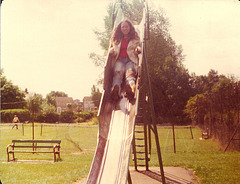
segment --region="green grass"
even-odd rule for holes
[[[191,134],[189,129],[175,128],[176,144],[176,153],[174,153],[173,141],[172,137],[172,132],[171,128],[161,128],[158,130],[162,156],[164,166],[178,166],[192,169],[199,178],[201,183],[206,184],[240,184],[240,152],[223,152],[220,148],[217,143],[210,139],[206,140],[201,140],[201,131],[197,128],[193,128],[193,133],[194,139],[192,139]],[[153,141],[152,146],[153,153],[151,156],[150,166],[158,166],[158,159],[155,149],[156,151],[155,141]],[[154,138],[152,135],[152,141]]]
[[[54,163],[50,162],[7,162],[6,146],[10,144],[12,139],[32,139],[31,124],[27,124],[24,129],[24,137],[22,134],[22,128],[12,130],[10,125],[1,125],[1,147],[0,163],[1,179],[3,184],[20,183],[32,184],[37,183],[43,184],[52,183],[56,184],[64,183],[68,184],[81,178],[87,177],[93,158],[97,141],[98,126],[90,126],[87,124],[81,124],[81,126],[62,125],[54,126],[45,125],[43,129],[43,133],[40,137],[40,125],[36,123],[35,132],[35,139],[61,139],[61,155],[62,161]],[[216,143],[211,140],[200,140],[201,132],[197,127],[193,129],[194,139],[191,139],[190,129],[184,129],[176,128],[175,132],[176,136],[176,153],[174,153],[172,136],[172,132],[170,128],[161,128],[158,129],[163,161],[163,166],[179,166],[192,169],[199,178],[201,183],[206,184],[238,184],[240,180],[240,152],[229,152],[225,153],[220,149]],[[16,154],[16,158],[20,160],[42,160],[53,161],[53,154]],[[154,138],[152,134],[152,150],[150,166],[158,166],[158,160]],[[129,164],[133,165],[132,160]]]
[[[36,124],[35,129],[35,139],[62,139],[61,148],[61,155],[62,161],[53,163],[51,162],[38,162],[40,163],[32,162],[7,162],[6,146],[10,144],[12,139],[32,139],[31,124],[29,124],[24,127],[24,137],[22,134],[22,126],[18,130],[14,129],[12,131],[11,126],[1,126],[1,154],[0,158],[1,164],[1,179],[3,184],[20,183],[42,183],[40,184],[49,183],[64,183],[68,184],[82,177],[87,177],[94,154],[97,141],[97,136],[98,126],[89,126],[87,125],[79,127],[75,126],[44,126],[43,129],[42,136],[40,136],[40,128],[39,124]],[[18,153],[15,157],[19,160],[42,160],[53,161],[53,154],[22,154]]]

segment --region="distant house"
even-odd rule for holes
[[[87,96],[88,97],[84,97],[83,100],[83,111],[94,111],[95,107],[95,106],[93,102],[91,97]]]
[[[56,103],[57,109],[57,113],[60,113],[66,111],[73,110],[74,102],[72,97],[56,97]]]

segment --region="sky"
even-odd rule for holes
[[[163,9],[170,21],[171,25],[170,31],[171,35],[178,45],[182,45],[184,53],[186,57],[183,63],[190,73],[195,73],[198,75],[207,75],[211,68],[212,69],[217,70],[219,74],[223,74],[227,76],[233,75],[240,80],[240,51],[239,53],[240,45],[240,0],[183,0],[179,1],[171,0],[158,0],[159,4]]]
[[[39,0],[4,0],[1,9],[1,67],[4,71],[4,75],[22,90],[26,88],[31,92],[35,92],[44,96],[52,91],[60,91],[64,92],[74,99],[78,99],[82,100],[84,96],[90,96],[92,86],[97,84],[98,77],[102,75],[103,69],[95,66],[89,56],[91,52],[102,54],[103,52],[94,33],[93,29],[104,30],[104,18],[107,14],[107,5],[114,0],[51,0],[47,1]],[[184,66],[192,73],[199,75],[206,75],[212,69],[217,70],[219,74],[232,75],[240,79],[240,54],[239,50],[240,46],[240,1],[236,0],[156,0],[149,0],[149,5],[153,4],[163,9],[171,24],[170,33],[177,45],[182,45],[185,57]],[[102,90],[101,86],[98,87]]]

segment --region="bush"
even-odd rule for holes
[[[74,117],[74,113],[71,111],[65,111],[61,113],[60,117],[60,121],[63,123],[73,123]]]
[[[45,122],[54,123],[59,121],[59,115],[55,112],[50,112],[52,113],[47,113],[45,116]]]
[[[74,121],[75,123],[79,123],[84,122],[84,119],[81,117],[77,117]]]
[[[97,117],[93,117],[91,120],[93,124],[94,125],[98,125],[99,121]]]
[[[59,115],[55,112],[48,112],[50,113],[38,114],[36,117],[36,121],[39,122],[54,123],[58,122],[59,120]]]
[[[75,119],[74,117],[76,123],[77,122],[85,122],[92,119],[92,118],[97,116],[97,111],[92,112],[90,111],[86,112],[85,110],[84,112],[76,113],[75,115]]]
[[[80,117],[82,117],[84,121],[90,120],[90,119],[94,117],[94,112],[82,112],[81,114],[80,112]]]
[[[46,116],[43,114],[37,114],[35,117],[35,121],[40,122],[45,122]]]
[[[12,122],[14,115],[17,115],[20,121],[20,122],[29,121],[31,120],[31,114],[29,110],[25,109],[8,109],[6,110],[1,110],[1,122]]]

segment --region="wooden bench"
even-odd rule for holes
[[[12,140],[12,144],[8,145],[7,148],[7,160],[8,162],[11,161],[15,161],[15,153],[53,153],[54,155],[54,162],[58,161],[57,160],[56,155],[58,155],[58,159],[60,159],[60,146],[61,140]],[[11,160],[9,156],[11,153],[13,159]]]

